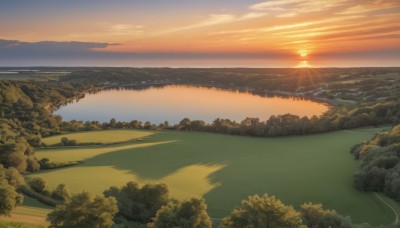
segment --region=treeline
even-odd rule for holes
[[[18,190],[24,194],[31,197],[36,199],[41,202],[47,205],[54,207],[59,204],[61,204],[71,198],[71,194],[68,188],[64,184],[60,184],[53,190],[51,190],[46,181],[39,177],[31,180],[26,184],[19,186]]]
[[[223,119],[217,118],[210,124],[200,120],[191,120],[187,118],[182,119],[179,124],[172,125],[167,121],[158,125],[147,122],[143,122],[136,120],[125,122],[118,121],[114,118],[107,122],[90,121],[84,122],[75,120],[67,122],[63,122],[60,126],[61,131],[71,132],[97,130],[103,129],[136,129],[159,130],[163,129],[189,131],[197,131],[249,136],[267,137],[312,134],[344,129],[348,129],[366,126],[375,126],[383,124],[396,124],[400,123],[400,101],[387,101],[364,107],[349,107],[345,106],[335,107],[320,117],[314,116],[310,118],[306,116],[302,117],[290,114],[278,115],[272,115],[267,121],[262,121],[258,118],[247,118],[239,122],[228,119]],[[65,145],[73,144],[65,140]]]
[[[400,201],[400,125],[397,125],[389,131],[380,132],[375,135],[372,139],[355,146],[352,148],[351,152],[355,157],[361,161],[359,168],[354,174],[354,181],[356,188],[362,191],[368,191],[383,192],[388,196]]]
[[[42,137],[44,137],[60,133],[60,126],[62,123],[61,117],[52,115],[50,111],[52,108],[68,102],[75,98],[80,97],[87,91],[93,90],[93,86],[86,84],[56,83],[22,82],[8,81],[0,81],[0,164],[7,168],[12,167],[16,168],[20,173],[38,171],[41,167],[41,163],[35,157],[32,147],[37,147],[42,145]]]
[[[181,201],[169,197],[169,192],[166,184],[149,184],[139,187],[137,183],[129,182],[124,187],[112,187],[105,191],[102,195],[94,197],[86,192],[72,196],[68,201],[59,205],[48,215],[47,219],[50,223],[50,227],[111,227],[116,223],[125,227],[143,227],[158,228],[181,227],[200,227],[204,228],[219,227],[223,228],[244,227],[312,227],[323,227],[340,228],[353,227],[350,217],[345,217],[332,210],[325,210],[321,204],[304,203],[297,212],[292,206],[283,204],[280,200],[267,194],[250,196],[242,202],[240,206],[232,211],[230,215],[222,219],[211,219],[206,210],[207,206],[204,200],[195,198]],[[362,227],[370,227],[365,223]]]
[[[86,68],[77,70],[66,76],[60,80],[70,82],[81,82],[94,83],[98,85],[112,85],[116,84],[120,85],[147,84],[168,84],[191,85],[214,85],[218,87],[237,89],[235,88],[251,89],[259,91],[269,90],[271,91],[276,90],[292,92],[296,91],[301,87],[305,87],[311,89],[320,83],[327,83],[341,80],[341,75],[347,75],[353,78],[359,78],[365,75],[374,75],[382,73],[386,73],[399,72],[399,68],[335,68],[313,69],[306,71],[301,69],[283,68],[125,68]]]

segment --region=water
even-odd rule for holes
[[[287,97],[272,97],[255,95],[250,93],[202,87],[180,86],[171,86],[161,87],[151,87],[146,89],[136,90],[132,89],[106,90],[93,94],[86,94],[85,98],[78,101],[66,105],[55,111],[55,114],[62,116],[65,121],[74,120],[107,122],[112,118],[122,121],[138,120],[143,122],[148,121],[157,124],[167,121],[171,124],[179,123],[182,119],[186,117],[192,120],[203,120],[207,123],[211,123],[215,118],[220,118],[240,121],[248,117],[260,118],[260,120],[267,120],[269,116],[289,113],[301,116],[308,116],[319,115],[328,110],[328,105],[314,101]]]

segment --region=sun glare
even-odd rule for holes
[[[311,68],[312,66],[307,62],[309,61],[302,61],[295,67],[298,68]]]
[[[301,57],[307,57],[308,55],[308,51],[306,50],[301,50],[298,52]]]

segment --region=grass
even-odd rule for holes
[[[37,207],[21,206],[17,206],[15,210],[12,211],[13,214],[27,215],[41,217],[45,218],[47,215],[51,210],[49,209],[45,209]]]
[[[47,205],[41,202],[34,198],[30,197],[26,195],[24,195],[24,199],[22,207],[23,206],[27,208],[34,208],[45,209],[43,210],[38,210],[44,212],[47,208],[47,212],[50,212],[48,211],[54,208],[52,207]],[[40,211],[39,214],[32,214],[34,215],[41,216],[43,215]],[[21,207],[16,207],[19,208]]]
[[[47,223],[45,220],[48,213],[51,212],[52,208],[40,202],[33,198],[24,195],[24,201],[22,206],[17,206],[12,212],[11,216],[0,216],[0,228],[7,228],[11,227],[16,228],[36,228],[47,227]]]
[[[381,194],[377,194],[377,197],[384,201],[385,201],[386,205],[387,204],[391,207],[393,215],[394,226],[392,227],[399,227],[400,225],[400,204],[395,200],[386,196],[387,195]],[[396,220],[397,217],[397,222]]]
[[[71,134],[54,136],[52,137],[44,138],[43,141],[47,146],[52,146],[61,144],[61,138],[66,137],[70,140],[74,139],[80,144],[91,143],[110,144],[115,143],[119,143],[129,141],[136,140],[152,135],[152,133],[147,131],[140,131],[118,130],[111,130],[109,131],[97,131],[83,132]]]
[[[40,158],[49,157],[52,161],[60,162],[81,160],[85,163],[72,167],[54,170],[42,171],[29,176],[34,177],[39,176],[47,180],[53,188],[63,182],[72,192],[77,193],[85,190],[98,194],[112,185],[120,186],[132,180],[142,184],[150,182],[162,182],[168,184],[172,196],[181,199],[192,197],[205,197],[211,217],[218,218],[224,217],[248,195],[269,193],[276,196],[287,204],[291,204],[297,208],[304,202],[322,203],[326,208],[335,210],[344,215],[349,215],[355,223],[367,222],[372,225],[389,224],[394,221],[393,212],[372,193],[359,192],[353,187],[352,174],[358,165],[349,152],[350,147],[371,137],[380,128],[364,128],[348,131],[340,131],[323,134],[291,137],[266,138],[243,137],[206,133],[170,131],[156,132],[145,141],[105,146],[88,146],[77,148],[64,148],[40,150],[36,155]],[[114,131],[107,131],[102,133],[113,138]],[[139,134],[143,131],[133,131],[133,134]]]
[[[37,208],[44,205],[36,205],[36,207],[22,206],[17,206],[12,212],[11,216],[0,216],[0,228],[7,228],[11,227],[16,228],[32,228],[47,227],[47,223],[45,219],[47,215],[50,211],[49,209]]]
[[[46,226],[42,225],[38,225],[38,224],[22,222],[12,221],[11,218],[1,218],[5,220],[6,221],[1,221],[0,219],[0,228],[43,228]]]

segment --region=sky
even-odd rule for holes
[[[240,0],[98,0],[0,0],[0,66],[100,66],[167,67],[341,67],[364,66],[400,66],[400,0]]]

